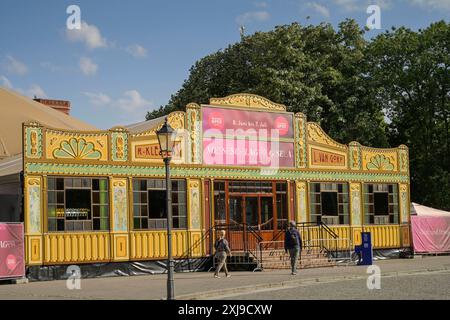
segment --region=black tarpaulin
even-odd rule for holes
[[[139,275],[162,274],[167,272],[167,260],[161,261],[150,261],[128,262],[120,262],[102,263],[63,265],[39,266],[29,266],[27,269],[27,278],[31,281],[65,280],[72,275],[71,271],[73,268],[69,270],[69,266],[76,266],[80,268],[81,278],[111,277],[118,276],[130,276]],[[175,272],[206,271],[211,267],[209,258],[201,258],[197,259],[175,260]]]

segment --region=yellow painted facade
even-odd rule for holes
[[[156,132],[162,125],[162,120],[153,128],[143,132],[131,133],[125,128],[117,127],[105,131],[93,132],[73,132],[44,127],[37,123],[24,124],[24,193],[26,265],[55,265],[59,264],[154,260],[161,260],[167,258],[167,234],[165,230],[136,230],[134,226],[133,205],[133,184],[136,178],[164,178],[164,169],[162,160],[155,158],[150,147],[157,143]],[[304,114],[298,113],[293,117],[295,156],[295,168],[281,168],[272,178],[261,175],[259,168],[247,167],[208,166],[202,164],[201,106],[193,103],[188,105],[185,112],[176,111],[168,116],[169,124],[178,131],[177,140],[182,147],[178,156],[171,165],[172,177],[186,181],[187,228],[173,230],[173,256],[178,257],[202,257],[209,253],[203,238],[214,220],[213,189],[215,180],[272,180],[292,182],[287,184],[289,215],[298,222],[310,222],[310,182],[343,182],[348,184],[349,202],[349,223],[344,225],[330,225],[331,229],[338,235],[337,247],[344,250],[361,242],[361,231],[371,231],[374,249],[402,248],[411,246],[410,234],[409,163],[407,146],[391,149],[366,148],[355,141],[346,146],[333,140],[316,123],[308,122]],[[49,231],[48,220],[48,177],[104,177],[108,182],[109,229],[104,231]],[[398,188],[398,223],[373,225],[365,222],[364,183],[380,184],[385,183],[395,184]],[[255,95],[239,94],[211,100],[209,105],[265,112],[284,112],[286,107]],[[149,146],[147,159],[146,153],[136,154],[139,146]],[[315,238],[319,237],[318,230],[311,229]],[[205,190],[205,183],[209,182],[209,194]]]

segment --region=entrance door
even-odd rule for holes
[[[233,251],[234,250],[244,250],[244,234],[242,231],[242,223],[244,223],[243,208],[244,210],[244,198],[241,196],[230,196],[228,203],[228,224],[227,224],[228,240]]]
[[[256,230],[258,230],[259,220],[259,213],[258,215],[259,209],[259,197],[248,196],[246,197],[245,198],[245,223],[252,228]]]
[[[274,214],[273,205],[273,196],[244,196],[245,208],[245,223],[259,234],[265,241],[269,241],[273,238],[276,215]]]
[[[260,196],[260,233],[264,240],[265,241],[269,241],[273,239],[274,234],[276,226],[276,215],[273,209],[274,207],[274,201],[273,197],[266,197]]]
[[[229,201],[229,208],[228,223],[231,224],[240,224],[244,222],[242,212],[242,208],[243,197],[239,196],[230,196]]]
[[[233,250],[237,250],[251,239],[259,237],[249,234],[256,232],[266,241],[272,241],[276,236],[279,240],[279,234],[287,220],[287,211],[288,205],[287,186],[287,182],[266,181],[262,182],[258,181],[214,181],[214,208],[215,226],[222,225],[227,232],[227,236],[233,243]],[[243,224],[251,227],[254,232],[243,232]]]

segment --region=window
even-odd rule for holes
[[[134,179],[133,184],[133,221],[135,230],[158,229],[163,229],[167,228],[166,195],[166,182],[162,179]],[[173,228],[182,229],[187,228],[186,199],[186,184],[185,180],[172,180],[172,192],[172,222]]]
[[[379,191],[378,193],[374,193],[374,214],[377,215],[387,215],[389,214],[388,203],[388,193],[384,192],[380,193]]]
[[[365,216],[364,220],[366,224],[397,224],[399,220],[398,203],[398,188],[396,184],[364,184],[364,212]]]
[[[283,182],[277,182],[276,185],[276,198],[277,220],[277,226],[278,230],[281,230],[287,228],[288,224],[288,211],[287,188],[287,183]]]
[[[309,187],[311,222],[323,222],[327,224],[349,224],[349,207],[348,184],[344,183],[310,183]]]
[[[88,178],[48,177],[47,181],[48,185],[48,197],[47,201],[48,205],[48,232],[61,231],[101,231],[109,229],[108,182],[106,178]]]
[[[215,225],[226,224],[226,213],[225,192],[225,182],[215,181],[214,184],[214,209],[215,221]]]
[[[148,201],[149,207],[153,208],[149,211],[149,218],[152,219],[164,219],[167,217],[166,210],[166,191],[164,190],[148,190]]]
[[[337,204],[338,197],[338,193],[336,192],[322,192],[321,195],[321,199],[322,215],[331,216],[338,216],[338,202]]]
[[[229,192],[232,193],[237,193],[241,194],[246,193],[256,193],[260,194],[263,193],[272,194],[273,192],[272,187],[272,182],[258,181],[229,181],[228,184]]]

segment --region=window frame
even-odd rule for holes
[[[398,184],[394,183],[364,183],[362,188],[363,194],[363,200],[364,224],[369,225],[383,225],[387,224],[392,225],[397,225],[400,223],[399,206],[399,189]],[[384,215],[375,214],[375,193],[388,193],[388,213]],[[385,217],[383,220],[388,219],[388,222],[377,223],[376,219],[377,220],[381,220],[383,219],[375,217]]]
[[[165,230],[167,227],[167,215],[165,207],[164,208],[165,218],[150,218],[150,207],[148,195],[150,191],[166,191],[166,184],[165,179],[151,178],[134,178],[132,182],[133,205],[132,208],[132,230],[135,231],[160,230]],[[187,183],[185,179],[171,179],[172,211],[172,228],[176,230],[188,230],[187,188]]]
[[[309,214],[311,222],[321,222],[323,217],[326,218],[337,218],[339,223],[336,225],[350,225],[350,202],[349,183],[347,182],[312,181],[308,183],[309,191]],[[322,212],[322,192],[337,192],[337,215],[324,215]]]
[[[47,176],[46,205],[46,231],[49,233],[63,233],[94,232],[110,232],[110,210],[109,179],[106,177],[88,177],[84,176],[80,177],[72,176]],[[69,208],[67,206],[67,190],[90,190],[90,209],[87,219],[68,219],[67,214]],[[98,188],[93,185],[98,183]]]

